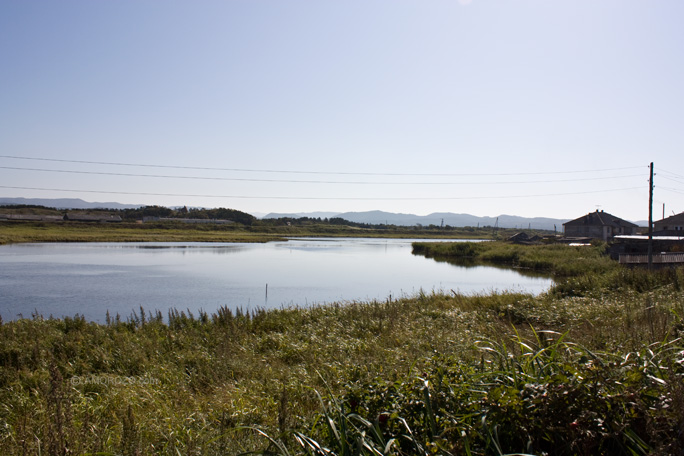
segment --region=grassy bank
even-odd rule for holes
[[[563,244],[529,245],[514,244],[506,242],[493,242],[475,243],[471,242],[457,243],[419,243],[414,243],[413,252],[427,257],[445,261],[469,261],[511,266],[512,267],[550,273],[559,278],[574,277],[588,273],[601,274],[618,269],[618,265],[606,255],[606,244],[598,242],[591,246],[570,246]]]
[[[285,224],[277,225],[256,223],[251,226],[242,225],[188,224],[177,222],[137,223],[132,222],[116,223],[105,223],[0,221],[0,244],[35,242],[265,242],[295,236],[307,237],[311,236],[350,237],[421,238],[490,239],[494,234],[491,229],[459,228],[442,229],[438,228],[394,227],[380,229],[374,228],[362,228],[344,225],[316,224],[289,226]]]
[[[569,276],[558,283],[583,283],[583,294],[560,290],[537,297],[514,293],[484,295],[424,294],[383,302],[346,303],[309,309],[287,309],[244,314],[223,309],[213,315],[176,312],[168,316],[141,311],[125,319],[110,317],[103,326],[79,319],[45,320],[39,317],[0,324],[0,454],[237,454],[254,450],[273,454],[500,454],[518,452],[533,454],[676,454],[684,449],[684,311],[684,271],[647,272],[607,268],[604,272]],[[571,249],[565,261],[582,261],[587,252]]]
[[[240,229],[216,227],[210,230],[203,227],[198,227],[176,224],[141,224],[131,223],[111,224],[59,223],[47,222],[43,223],[21,222],[0,222],[0,245],[5,244],[35,242],[264,242],[283,238],[276,234],[252,232]]]

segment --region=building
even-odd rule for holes
[[[675,235],[684,236],[684,212],[682,213],[665,218],[659,221],[654,221],[654,231],[659,234],[668,235]]]
[[[24,214],[0,214],[0,220],[27,221],[55,222],[63,220],[63,216],[44,215]]]
[[[185,218],[155,217],[157,216],[143,216],[143,223],[156,222],[171,222],[193,224],[234,224],[235,222],[230,220],[218,219],[207,219]]]
[[[67,213],[64,217],[64,221],[90,222],[100,223],[117,222],[121,222],[122,218],[118,215],[100,214],[93,214],[71,213]]]
[[[607,242],[617,235],[637,235],[638,225],[605,212],[597,210],[581,217],[563,224],[565,237],[568,238],[583,238],[600,239]]]
[[[613,241],[609,248],[610,257],[616,260],[623,255],[645,255],[648,253],[649,239],[648,235],[619,235],[614,237]],[[654,235],[650,241],[652,254],[678,253],[684,253],[684,237],[656,235]]]

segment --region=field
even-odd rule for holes
[[[248,226],[240,224],[230,225],[196,225],[177,222],[138,223],[132,222],[102,224],[98,223],[61,222],[32,222],[0,221],[0,244],[35,242],[266,242],[296,236],[325,236],[407,238],[438,238],[489,239],[509,235],[514,230],[499,230],[495,233],[490,229],[465,228],[393,227],[383,229],[316,223],[294,224],[296,225],[258,223]]]
[[[397,300],[345,303],[310,309],[286,309],[245,313],[223,309],[212,315],[174,312],[169,315],[141,311],[122,320],[112,316],[101,326],[77,317],[50,321],[39,316],[0,324],[0,454],[275,454],[282,455],[549,454],[681,454],[684,448],[684,270],[652,271],[623,269],[603,255],[605,247],[523,246],[496,243],[416,244],[414,250],[442,261],[485,261],[552,273],[557,284],[541,297],[514,293],[475,295],[423,293]]]

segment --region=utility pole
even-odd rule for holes
[[[649,193],[649,215],[648,238],[648,267],[649,271],[652,270],[653,252],[653,222],[652,218],[653,204],[653,175],[654,177],[653,168],[653,162],[651,162],[650,165]]]

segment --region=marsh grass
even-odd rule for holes
[[[56,320],[34,317],[0,323],[0,454],[311,454],[343,455],[390,454],[676,454],[684,449],[684,301],[682,269],[648,274],[609,268],[592,279],[573,276],[557,281],[557,287],[575,280],[577,284],[538,296],[516,293],[498,293],[473,295],[430,293],[382,301],[340,303],[303,309],[249,310],[221,308],[212,314],[175,310],[166,315],[142,309],[129,316],[107,315],[106,324],[91,323],[78,316]]]
[[[282,239],[282,236],[269,233],[253,232],[243,227],[223,226],[189,225],[177,223],[153,223],[143,224],[131,223],[109,224],[95,224],[72,222],[39,223],[35,222],[0,222],[0,245],[5,244],[36,242],[266,242],[272,240]]]
[[[491,238],[492,234],[491,230],[470,228],[451,228],[447,229],[407,227],[365,228],[343,225],[319,224],[295,225],[262,223],[258,221],[249,226],[236,223],[228,225],[206,224],[188,224],[173,221],[163,222],[137,223],[128,221],[119,223],[46,222],[7,221],[0,221],[0,245],[4,244],[34,242],[265,242],[275,240],[282,240],[288,237],[371,237],[394,238],[457,238],[468,239]]]
[[[441,243],[417,242],[413,244],[413,253],[431,258],[454,261],[463,259],[510,266],[523,269],[548,272],[559,278],[571,277],[587,274],[601,274],[616,270],[620,267],[605,254],[606,247],[605,243],[596,243],[591,246],[570,246],[562,244],[523,245],[499,241],[493,242],[477,242]]]

